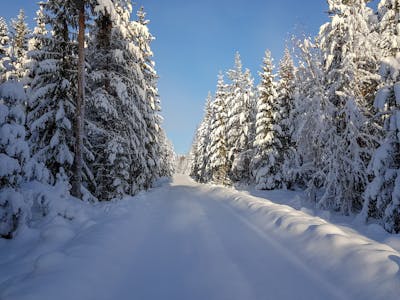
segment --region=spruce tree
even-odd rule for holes
[[[28,47],[29,31],[28,27],[26,23],[26,17],[23,9],[21,9],[17,17],[17,19],[12,21],[11,40],[10,55],[12,63],[13,68],[8,76],[10,77],[12,76],[20,80],[21,80],[26,76],[27,68],[26,64]]]
[[[134,194],[139,190],[149,188],[157,177],[171,173],[171,167],[162,160],[170,157],[172,152],[165,135],[161,128],[160,105],[157,88],[157,75],[154,69],[150,44],[153,38],[148,29],[143,9],[138,12],[138,21],[130,21],[132,7],[129,2],[120,0],[111,1],[112,7],[95,8],[97,12],[88,51],[90,65],[89,82],[89,89],[87,117],[89,121],[89,137],[95,159],[91,167],[97,180],[92,188],[100,198],[109,199],[126,194]]]
[[[229,183],[228,173],[229,175],[228,162],[227,131],[227,112],[228,110],[226,105],[227,97],[227,86],[224,81],[224,77],[222,73],[219,73],[217,87],[214,99],[211,105],[212,115],[211,113],[210,128],[210,145],[208,154],[209,156],[209,167],[212,181],[216,183],[225,184]]]
[[[324,57],[325,84],[327,92],[327,96],[333,107],[328,118],[333,122],[335,130],[322,149],[325,160],[325,181],[323,185],[324,194],[318,202],[319,207],[336,209],[348,214],[361,208],[361,197],[368,179],[366,170],[371,151],[374,147],[373,126],[369,117],[372,107],[371,96],[374,92],[376,75],[375,74],[376,53],[374,45],[374,37],[368,22],[372,13],[363,0],[329,0],[329,10],[332,16],[332,21],[321,27],[319,38]]]
[[[0,237],[5,238],[11,238],[24,217],[27,210],[22,194],[19,193],[18,189],[23,180],[25,166],[29,158],[29,148],[25,140],[26,133],[24,128],[25,122],[25,117],[23,103],[26,99],[25,93],[21,85],[15,80],[9,80],[0,86],[0,94],[1,98],[0,105],[0,193]]]
[[[376,32],[378,34],[377,41],[383,57],[393,57],[396,55],[396,51],[400,48],[399,33],[398,25],[400,21],[400,0],[381,0],[379,4],[377,13],[378,17],[378,24]]]
[[[274,118],[275,114],[274,109],[274,104],[277,98],[276,87],[274,80],[273,68],[274,69],[272,57],[270,52],[266,51],[263,63],[262,72],[260,72],[261,81],[258,88],[259,90],[257,104],[256,127],[256,136],[254,142],[255,155],[252,161],[252,170],[256,185],[258,189],[270,189],[275,188],[281,179],[275,177],[276,170],[275,157],[279,151],[276,147],[276,134],[274,130]]]
[[[198,170],[196,176],[200,182],[209,182],[211,175],[208,168],[209,160],[210,159],[208,155],[210,144],[210,129],[212,114],[212,110],[211,106],[213,99],[211,93],[209,93],[206,102],[204,110],[204,116],[200,126],[199,125],[198,134],[196,154],[196,163]]]
[[[30,88],[30,85],[34,76],[34,70],[38,67],[38,63],[33,57],[38,54],[38,51],[41,51],[44,46],[43,42],[45,37],[47,36],[48,32],[46,28],[46,22],[45,15],[43,9],[44,6],[41,4],[39,4],[39,8],[36,13],[36,25],[32,33],[32,35],[28,42],[28,50],[27,57],[28,59],[26,64],[27,70],[27,76],[25,80],[26,85]]]
[[[159,143],[161,143],[161,144],[157,146],[160,147],[160,157],[158,158],[160,161],[159,165],[160,171],[156,173],[158,177],[171,177],[175,172],[175,166],[176,156],[172,142],[169,140],[165,134],[164,130],[160,129],[160,133],[159,134],[161,138]]]
[[[333,123],[333,118],[335,109],[332,103],[327,99],[326,95],[324,77],[322,53],[318,45],[311,42],[310,39],[305,39],[297,43],[299,55],[298,56],[299,66],[296,73],[296,90],[294,98],[294,124],[295,130],[292,136],[295,143],[295,166],[294,173],[296,174],[297,184],[307,188],[307,194],[312,201],[316,201],[316,195],[323,185],[326,178],[325,161],[329,155],[329,149],[324,146],[331,140],[336,138],[336,130]]]
[[[123,64],[121,34],[115,24],[119,24],[119,15],[115,12],[116,8],[111,11],[104,10],[97,14],[93,27],[88,52],[88,59],[90,66],[88,85],[89,94],[87,99],[88,107],[86,112],[89,122],[88,135],[94,157],[91,167],[96,180],[95,185],[91,187],[93,193],[97,196],[107,200],[116,196],[120,196],[129,192],[129,167],[130,159],[126,151],[129,147],[125,131],[121,119],[123,102],[129,102],[129,97],[127,88],[117,72],[119,64]]]
[[[0,53],[1,57],[3,57],[7,55],[9,43],[9,35],[8,28],[6,20],[2,17],[0,17]]]
[[[169,147],[162,146],[170,144],[161,128],[162,117],[159,115],[161,108],[157,85],[158,76],[155,68],[155,64],[152,59],[153,55],[151,48],[151,43],[154,39],[148,28],[149,20],[146,19],[146,14],[142,6],[137,13],[137,20],[133,23],[136,41],[141,53],[138,64],[143,75],[141,82],[141,86],[143,93],[140,98],[140,107],[146,126],[145,148],[148,170],[146,175],[147,187],[149,187],[156,177],[161,173],[166,174],[172,169],[168,165],[166,170],[160,166],[166,162],[159,159],[164,155],[169,156],[170,151]],[[162,151],[168,151],[165,153]]]
[[[382,53],[386,56],[383,60],[381,67],[381,73],[382,79],[381,87],[376,95],[375,102],[375,106],[378,112],[375,117],[383,121],[383,137],[380,142],[379,146],[374,153],[369,168],[370,173],[374,178],[368,185],[364,197],[363,209],[361,214],[365,219],[373,218],[382,220],[384,226],[387,231],[396,233],[400,232],[400,122],[399,124],[400,116],[400,2],[396,0],[383,0],[379,5],[379,26],[380,45],[382,48]]]
[[[42,48],[31,52],[31,59],[36,62],[33,70],[29,103],[28,126],[31,132],[30,137],[30,143],[34,157],[46,165],[52,175],[51,182],[61,177],[67,179],[72,176],[72,165],[74,157],[74,139],[72,127],[75,110],[76,89],[76,72],[70,72],[76,69],[76,44],[70,39],[71,29],[76,28],[76,14],[75,7],[72,1],[50,0],[43,3],[43,18],[51,31],[51,35],[43,33],[35,35],[36,43],[42,44]]]
[[[282,178],[281,187],[291,187],[295,181],[295,177],[293,173],[295,158],[295,145],[292,137],[294,130],[294,101],[295,85],[294,81],[295,77],[295,70],[294,63],[288,48],[285,48],[284,55],[279,65],[279,77],[280,79],[277,86],[277,93],[278,93],[276,101],[278,106],[275,122],[277,130],[277,137],[281,146],[281,150],[280,154],[277,158],[276,162],[279,166],[279,176]]]
[[[252,145],[254,136],[255,102],[255,96],[253,82],[249,69],[243,72],[240,54],[236,52],[235,60],[235,64],[234,68],[228,71],[228,76],[231,82],[229,86],[229,93],[227,99],[228,115],[227,130],[229,133],[227,143],[229,151],[228,154],[228,165],[230,168],[230,178],[235,181],[241,180],[244,176],[248,180],[250,175],[249,164],[249,160],[250,156],[248,151],[252,149]]]
[[[48,172],[43,166],[31,158],[30,149],[26,139],[27,134],[25,128],[25,109],[26,95],[22,84],[15,79],[10,79],[0,85],[0,238],[10,238],[14,237],[18,228],[30,217],[31,209],[33,204],[30,198],[25,197],[21,192],[20,188],[21,184],[27,181],[34,180],[47,181],[48,177]]]
[[[8,54],[9,48],[9,36],[8,27],[6,22],[4,18],[0,17],[0,81],[6,80],[5,79],[6,75],[7,67],[9,63],[9,58]]]
[[[194,180],[199,181],[198,175],[200,166],[198,165],[198,161],[197,156],[198,158],[198,153],[197,151],[199,147],[199,127],[197,127],[193,139],[191,146],[190,153],[189,151],[190,169],[189,174]]]

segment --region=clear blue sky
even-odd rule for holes
[[[271,50],[277,64],[282,55],[285,43],[292,33],[301,33],[316,34],[322,24],[328,20],[326,13],[327,3],[323,0],[204,0],[200,1],[190,0],[137,0],[138,5],[144,5],[151,22],[149,26],[156,39],[153,44],[157,69],[160,76],[159,87],[163,108],[164,126],[178,153],[186,153],[189,149],[196,126],[201,121],[204,102],[209,90],[214,91],[219,70],[226,70],[232,66],[235,52],[240,51],[244,66],[250,69],[258,82],[257,74],[266,48]],[[24,8],[31,24],[37,6],[35,0],[3,0],[1,15],[8,19],[15,17],[20,7]]]

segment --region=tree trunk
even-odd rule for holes
[[[81,189],[82,183],[82,171],[83,157],[82,153],[83,147],[83,128],[84,116],[85,70],[85,51],[84,47],[85,37],[84,38],[85,30],[85,0],[75,0],[79,11],[79,21],[78,44],[78,91],[76,107],[75,130],[75,148],[74,159],[73,176],[71,194],[76,197],[81,199],[82,197]]]

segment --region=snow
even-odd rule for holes
[[[12,175],[15,173],[20,171],[20,166],[18,160],[17,160],[2,153],[0,153],[0,177],[4,177]]]
[[[399,105],[400,105],[400,82],[398,82],[394,84],[394,89],[396,104]]]
[[[21,83],[9,80],[1,84],[0,89],[0,93],[2,97],[12,99],[15,101],[23,102],[27,101],[26,95],[23,87]]]
[[[374,105],[377,108],[381,110],[383,110],[387,101],[388,97],[390,94],[390,89],[386,87],[382,87],[384,88],[379,89],[377,93],[376,94]]]
[[[5,123],[9,114],[9,110],[7,106],[1,103],[0,104],[0,124]]]
[[[212,185],[202,185],[195,183],[185,175],[176,175],[172,181],[162,179],[152,191],[116,202],[100,203],[93,206],[67,196],[56,187],[48,191],[47,199],[56,206],[52,211],[67,212],[52,214],[29,228],[25,227],[14,240],[0,240],[0,299],[14,299],[242,299],[397,299],[400,291],[400,239],[398,235],[389,235],[376,225],[364,226],[370,235],[389,238],[392,246],[366,237],[349,227],[338,225],[328,220],[334,216],[327,212],[315,217],[313,209],[302,207],[302,195],[298,192],[274,191],[260,195],[296,206],[298,209],[228,188]],[[34,192],[36,186],[24,187]]]
[[[109,14],[113,21],[118,19],[118,14],[116,13],[114,5],[111,0],[97,0],[97,5],[94,10],[97,13]]]

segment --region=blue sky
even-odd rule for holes
[[[204,102],[208,91],[214,91],[219,70],[225,71],[233,65],[235,51],[240,52],[244,66],[250,69],[258,82],[257,74],[266,48],[271,50],[277,64],[282,55],[285,43],[292,33],[301,33],[316,34],[322,24],[328,20],[326,0],[309,0],[305,1],[293,0],[206,0],[199,1],[189,0],[137,0],[138,5],[144,5],[151,22],[149,26],[156,39],[153,44],[153,50],[155,54],[156,67],[160,77],[159,88],[163,108],[164,126],[178,153],[186,153],[189,149],[196,126],[201,121]],[[15,17],[21,7],[25,9],[31,25],[37,6],[33,0],[3,0],[1,15],[7,19]]]

